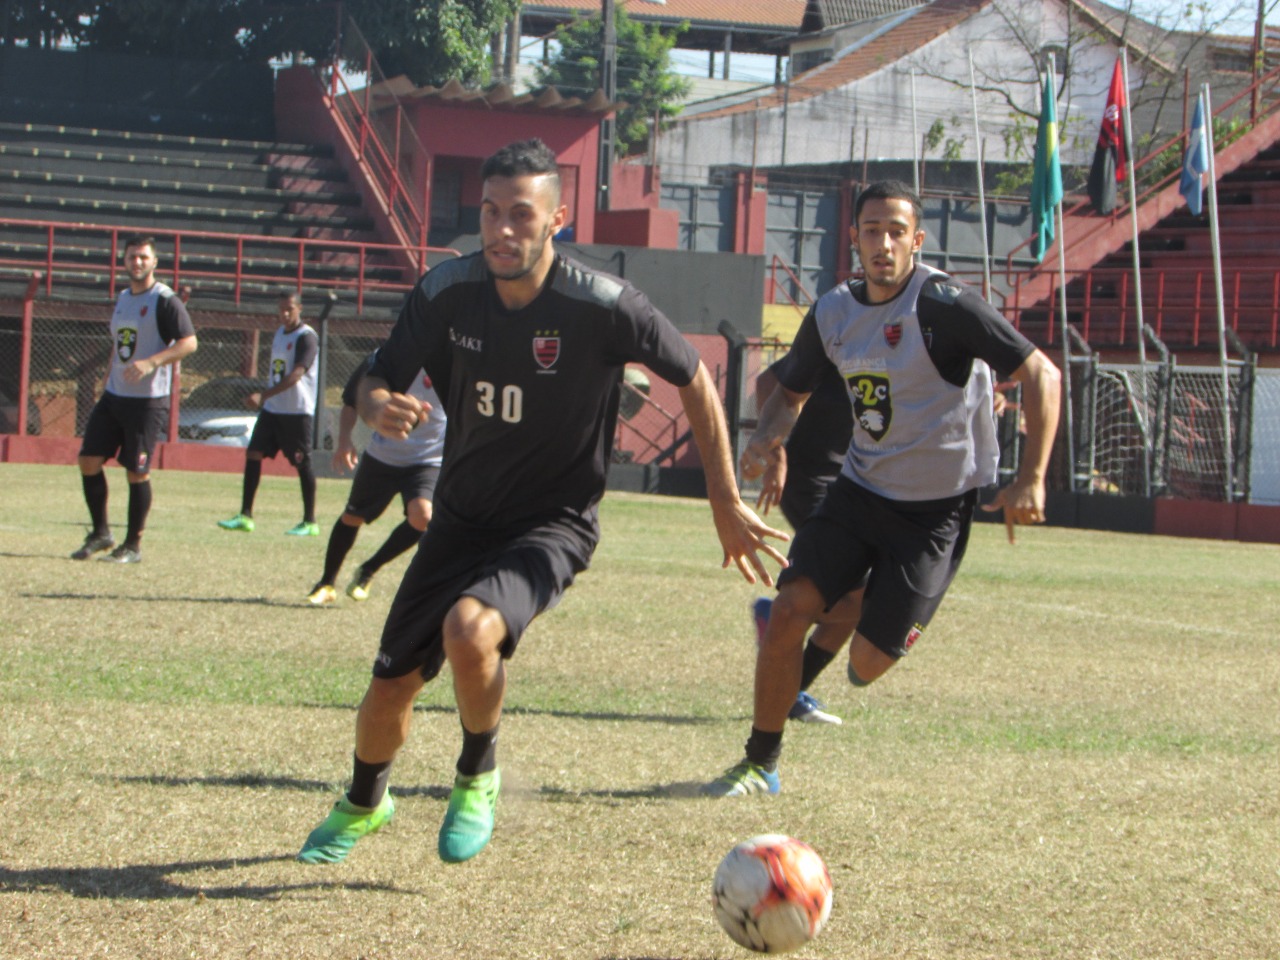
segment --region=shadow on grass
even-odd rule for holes
[[[337,795],[346,784],[314,780],[246,773],[236,775],[192,777],[150,776],[112,777],[117,783],[133,785],[164,786],[178,788],[195,786],[233,788],[261,788],[330,794]],[[389,792],[395,797],[426,797],[439,800],[448,800],[452,785],[410,786],[397,786],[389,787]]]
[[[75,600],[94,602],[106,600],[121,601],[203,604],[239,604],[286,608],[298,610],[313,609],[301,601],[296,602],[273,600],[263,597],[217,597],[213,596],[197,597],[175,596],[135,596],[100,593],[78,593],[61,592],[57,593],[24,593],[18,595],[26,599]]]
[[[111,898],[145,899],[272,900],[290,891],[343,889],[411,893],[389,885],[360,882],[317,881],[294,884],[209,886],[204,884],[186,886],[171,879],[169,875],[208,870],[228,870],[261,864],[290,862],[294,859],[291,854],[258,857],[104,867],[44,867],[27,870],[13,869],[0,865],[0,890],[33,893],[58,888],[73,896],[92,899]]]
[[[528,707],[507,705],[502,709],[505,716],[538,716],[589,721],[606,721],[652,723],[675,726],[691,725],[696,726],[719,724],[728,720],[732,722],[749,721],[751,717],[745,714],[727,718],[720,717],[678,716],[667,714],[613,712]],[[414,704],[414,713],[457,715],[456,706],[449,704]],[[359,706],[355,704],[339,704],[310,701],[299,706],[315,709],[334,709],[355,712]]]
[[[171,776],[131,776],[110,778],[121,784],[184,788],[194,786],[240,789],[257,788],[331,794],[337,795],[346,784],[250,773],[236,775],[179,777]],[[688,781],[626,789],[567,790],[555,787],[543,787],[527,792],[553,802],[574,802],[594,800],[664,799],[686,799],[700,797],[701,782]],[[447,802],[451,792],[451,784],[445,785],[395,785],[388,788],[394,797],[423,797]]]

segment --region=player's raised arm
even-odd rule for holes
[[[789,540],[788,534],[767,526],[741,499],[734,475],[726,421],[714,383],[705,365],[700,362],[693,380],[679,392],[703,462],[709,499],[718,535],[724,550],[724,566],[734,563],[748,582],[755,583],[758,576],[765,584],[772,585],[774,580],[759,556],[761,550],[784,567],[786,559],[765,537]]]

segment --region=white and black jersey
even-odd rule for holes
[[[291,388],[264,399],[261,409],[274,414],[299,415],[312,415],[316,407],[319,358],[319,341],[314,329],[304,323],[290,331],[282,325],[275,332],[272,343],[267,388],[278,386],[296,367],[301,366],[306,373]]]
[[[448,419],[443,465],[432,518],[489,530],[518,530],[555,517],[581,518],[597,537],[596,507],[603,493],[617,413],[618,387],[626,363],[637,361],[676,386],[689,385],[698,369],[699,355],[661,312],[630,284],[558,255],[540,294],[524,308],[511,312],[502,305],[481,253],[443,263],[426,274],[407,299],[389,339],[376,354],[369,373],[403,393],[425,369],[443,402]]]
[[[123,375],[124,367],[137,358],[148,358],[180,339],[193,336],[195,332],[186,307],[170,287],[157,281],[146,291],[136,294],[127,288],[119,294],[110,322],[113,349],[112,360],[105,390],[116,396],[159,400],[170,396],[173,370],[171,365],[162,365],[138,381],[130,382]]]
[[[1017,369],[1035,348],[974,290],[929,266],[919,265],[898,295],[885,303],[867,303],[864,281],[849,281],[820,297],[803,321],[789,355],[778,371],[779,382],[795,392],[812,393],[826,368],[834,364],[847,386],[855,427],[841,474],[880,496],[899,501],[924,501],[953,497],[994,481],[999,452],[994,429],[991,369],[1007,374]]]

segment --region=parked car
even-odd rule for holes
[[[226,376],[210,380],[195,388],[180,406],[178,436],[180,440],[232,447],[247,448],[258,413],[246,405],[247,396],[263,389],[263,379],[240,376]],[[333,448],[332,417],[326,410],[323,449],[329,450]]]
[[[181,402],[178,432],[179,439],[223,446],[247,447],[257,415],[256,411],[245,405],[249,394],[262,391],[263,379],[239,376],[226,376],[210,380],[197,387]]]

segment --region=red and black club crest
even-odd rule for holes
[[[535,360],[542,369],[551,369],[558,360],[560,354],[561,338],[557,336],[540,336],[533,337],[533,351]]]
[[[901,340],[903,329],[901,318],[895,318],[885,322],[883,326],[883,332],[885,340],[890,348],[896,348]]]

